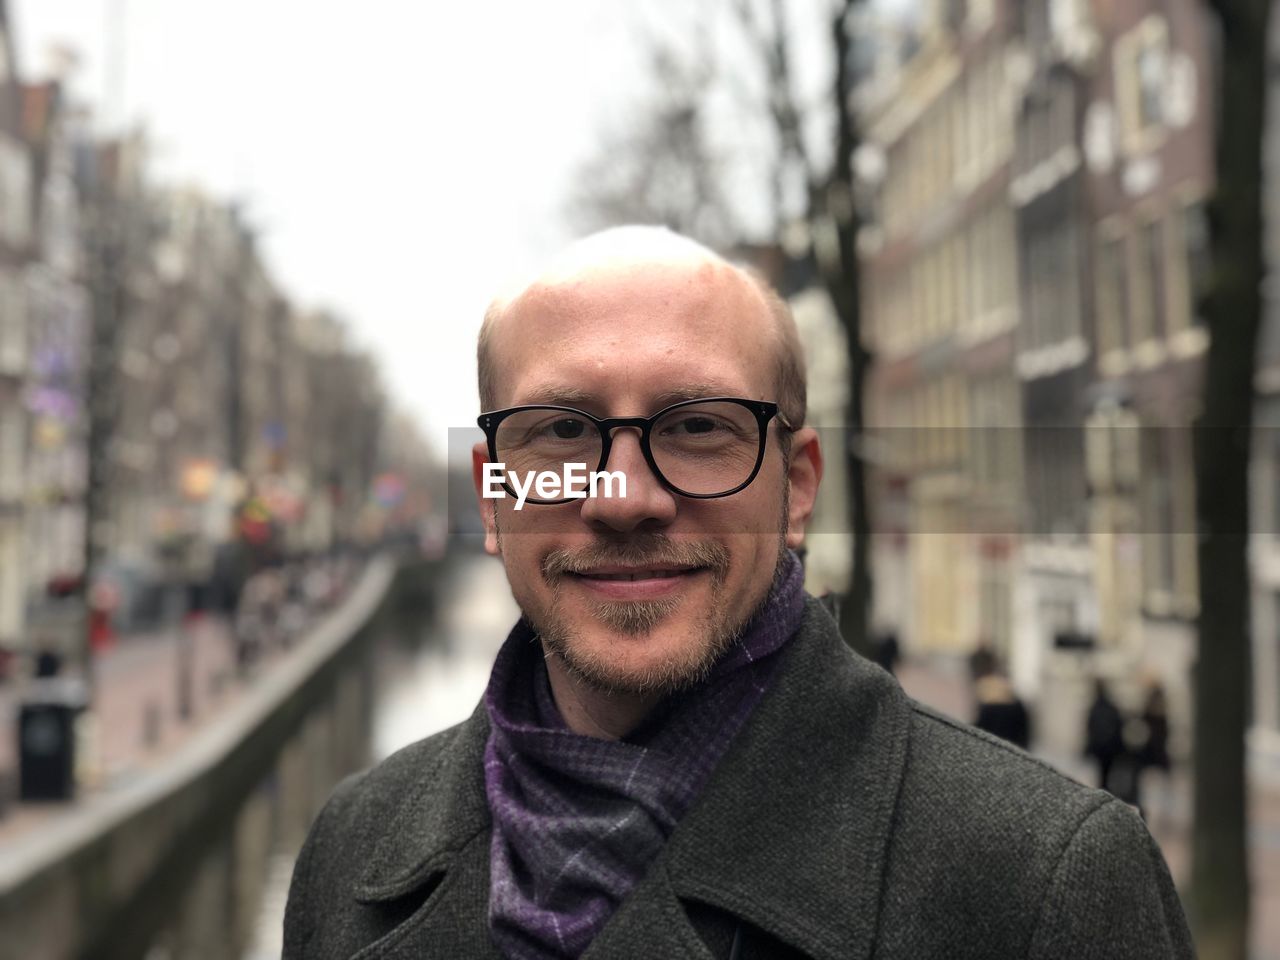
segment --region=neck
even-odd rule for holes
[[[568,670],[561,658],[549,652],[545,660],[552,694],[559,712],[569,729],[575,733],[600,739],[619,740],[637,728],[662,698],[658,692],[642,694],[603,691],[589,684]]]

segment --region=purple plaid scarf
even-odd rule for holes
[[[710,773],[769,686],[778,658],[773,656],[798,629],[803,611],[802,567],[790,551],[767,600],[738,641],[715,664],[705,682],[664,702],[628,739],[612,741],[575,734],[566,727],[552,699],[540,644],[526,621],[518,623],[499,652],[484,699],[492,728],[485,752],[485,786],[493,822],[489,924],[492,938],[508,958],[576,958],[584,951],[645,872],[708,779]]]

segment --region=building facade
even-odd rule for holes
[[[82,247],[82,205],[75,164],[89,140],[85,115],[69,103],[59,82],[49,81],[22,86],[22,125],[32,156],[32,215],[36,255],[28,270],[29,378],[24,400],[29,422],[25,469],[27,485],[25,503],[23,565],[27,581],[25,603],[30,642],[65,641],[67,632],[77,629],[61,600],[73,591],[83,572],[87,446],[87,369],[91,329],[90,299]]]
[[[880,83],[882,101],[863,110],[865,136],[883,152],[885,177],[879,187],[878,219],[864,246],[867,345],[876,358],[868,386],[868,412],[882,449],[875,489],[879,515],[875,559],[878,582],[891,585],[878,603],[877,620],[897,628],[907,649],[960,656],[986,645],[1007,660],[1014,657],[1012,587],[1021,506],[1021,415],[1015,367],[1015,344],[1020,314],[1015,214],[1009,195],[1014,153],[1014,110],[1026,77],[1017,41],[1017,5],[1010,3],[934,4],[913,54],[902,66],[896,84]],[[901,602],[897,612],[885,608],[891,597]]]
[[[20,84],[14,68],[14,48],[6,6],[0,2],[0,647],[15,647],[21,643],[25,632],[26,573],[23,553],[25,509],[27,490],[27,450],[30,425],[24,401],[29,382],[31,353],[28,308],[28,272],[35,240],[32,221],[32,158],[22,135]]]
[[[869,389],[875,425],[895,442],[896,462],[881,474],[878,561],[889,577],[908,582],[896,617],[909,649],[964,654],[988,645],[1006,665],[1019,691],[1041,707],[1040,739],[1050,749],[1075,750],[1093,677],[1113,678],[1123,699],[1136,700],[1144,684],[1159,680],[1168,692],[1185,743],[1196,608],[1194,496],[1189,427],[1198,409],[1202,358],[1207,339],[1195,306],[1206,262],[1205,199],[1212,186],[1211,35],[1205,13],[1195,0],[1152,0],[1120,5],[1089,0],[935,3],[917,47],[881,106],[864,110],[864,127],[887,161],[867,262],[869,335],[876,362]]]

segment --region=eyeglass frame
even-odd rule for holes
[[[751,400],[737,397],[708,397],[685,400],[665,407],[648,417],[625,417],[599,418],[578,408],[553,404],[520,405],[482,413],[477,419],[477,425],[485,432],[489,462],[500,463],[496,449],[497,430],[502,421],[513,414],[533,410],[549,410],[573,413],[592,423],[601,437],[601,456],[595,471],[602,471],[607,465],[613,439],[613,431],[620,428],[638,428],[640,432],[640,448],[651,473],[669,491],[683,497],[702,500],[717,499],[736,494],[751,484],[759,473],[767,447],[769,422],[776,418],[781,427],[789,432],[799,430],[783,417],[776,402]],[[760,438],[756,461],[748,477],[739,485],[723,492],[710,494],[688,493],[675,486],[663,473],[656,463],[650,444],[651,431],[660,419],[679,408],[707,403],[732,403],[745,407],[755,415]],[[560,505],[579,498],[572,497],[550,500],[527,497],[525,502],[540,505]],[[505,478],[500,484],[509,497],[517,497]]]

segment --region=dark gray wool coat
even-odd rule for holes
[[[1194,956],[1183,912],[1161,855],[1137,815],[1107,794],[1077,784],[1016,749],[910,701],[888,674],[848,650],[827,613],[809,597],[801,629],[785,650],[776,680],[651,868],[583,956],[594,959],[821,958],[825,960],[992,960],[996,958],[1162,960]],[[481,707],[467,722],[402,750],[371,771],[341,783],[312,828],[293,874],[285,924],[286,958],[497,958],[487,933],[490,827],[481,767],[488,719]]]

